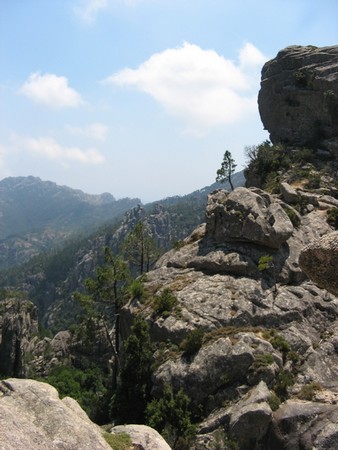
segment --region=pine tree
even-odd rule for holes
[[[234,188],[232,181],[232,176],[235,171],[236,166],[235,161],[232,157],[231,152],[227,150],[226,150],[224,154],[223,161],[222,160],[221,168],[217,170],[217,174],[216,179],[217,182],[223,183],[228,180],[232,191]]]

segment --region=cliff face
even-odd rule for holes
[[[0,302],[0,328],[1,332],[0,349],[0,373],[3,375],[21,377],[27,375],[27,360],[26,358],[30,342],[34,334],[38,333],[37,312],[37,308],[31,302],[18,299],[10,299]]]
[[[276,57],[265,64],[262,70],[262,76],[261,87],[258,98],[259,110],[264,127],[270,132],[270,138],[273,143],[280,143],[299,146],[313,146],[324,141],[325,148],[338,150],[338,46],[318,48],[311,46],[290,46],[280,51]]]

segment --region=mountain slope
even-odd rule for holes
[[[80,233],[88,233],[101,225],[118,217],[131,208],[140,203],[140,199],[126,199],[117,200],[110,194],[92,195],[86,194],[79,190],[75,190],[65,186],[61,186],[49,181],[43,181],[39,178],[30,176],[28,177],[12,177],[1,180],[0,186],[0,268],[10,267],[24,262],[42,251],[48,250],[64,239]]]

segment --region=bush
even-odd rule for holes
[[[254,373],[258,373],[260,372],[266,367],[274,363],[274,360],[273,355],[269,354],[259,354],[255,356],[255,359],[250,368]]]
[[[301,222],[300,218],[296,212],[293,208],[285,204],[281,205],[288,216],[291,222],[295,228],[298,228]]]
[[[198,352],[200,349],[202,345],[203,341],[204,333],[202,329],[198,328],[191,331],[188,334],[183,340],[180,345],[180,349],[184,352],[185,356],[191,356]]]
[[[264,255],[260,257],[258,263],[258,268],[260,271],[264,271],[269,269],[273,267],[273,257],[269,255]]]
[[[293,385],[294,383],[294,377],[292,373],[282,370],[281,370],[276,378],[276,383],[275,381],[274,389],[278,397],[283,401],[287,399],[288,395],[287,388]]]
[[[308,180],[304,186],[307,189],[319,189],[320,187],[321,180],[321,176],[318,174],[310,174]]]
[[[178,302],[176,297],[174,296],[170,290],[166,288],[163,291],[160,295],[154,297],[153,305],[153,309],[156,315],[168,316],[174,309],[177,305]]]
[[[250,146],[245,149],[248,162],[247,171],[254,173],[261,181],[262,188],[266,188],[267,181],[271,185],[272,181],[272,177],[270,174],[275,174],[274,176],[281,170],[286,169],[291,165],[290,157],[286,149],[281,145],[273,145],[268,141],[264,141],[263,143],[257,146]],[[275,186],[274,182],[270,188],[274,190],[276,186]],[[269,174],[270,177],[268,181]]]
[[[338,230],[338,208],[330,208],[327,212],[327,223],[334,228]]]
[[[302,386],[301,390],[300,391],[297,396],[299,399],[311,401],[311,399],[312,401],[316,391],[321,390],[322,390],[322,386],[320,383],[316,382],[312,382],[312,383]]]
[[[128,289],[133,298],[140,300],[144,297],[145,293],[145,290],[143,282],[140,278],[139,278],[132,281]]]
[[[281,401],[279,397],[275,394],[272,394],[268,401],[270,407],[272,411],[276,411],[279,407],[281,403]]]

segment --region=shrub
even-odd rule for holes
[[[156,315],[161,315],[165,317],[169,315],[174,309],[177,305],[178,303],[177,299],[167,287],[166,289],[164,289],[160,295],[154,297],[153,304],[153,309]]]
[[[283,401],[286,400],[286,399],[288,395],[287,388],[293,385],[294,383],[294,377],[292,373],[282,370],[281,370],[276,378],[274,389],[276,393]]]
[[[268,401],[270,407],[272,411],[276,411],[279,407],[281,403],[281,401],[279,397],[275,394],[272,394]]]
[[[268,366],[274,363],[274,359],[272,355],[270,354],[259,354],[255,356],[255,359],[250,368],[252,370],[256,373],[258,373],[263,369]]]
[[[321,180],[321,176],[318,174],[310,174],[308,180],[304,186],[307,189],[319,189],[320,187]]]
[[[312,382],[312,383],[302,386],[301,390],[300,391],[297,396],[299,399],[311,401],[311,399],[312,401],[316,391],[321,390],[322,390],[322,386],[320,383],[316,382]]]
[[[184,338],[179,347],[183,351],[185,356],[191,356],[196,353],[198,352],[202,345],[203,341],[204,333],[202,329],[198,328],[193,330],[189,332],[185,339]]]
[[[285,204],[281,205],[288,216],[291,222],[295,228],[298,228],[301,222],[300,218],[299,217],[295,210],[291,207]]]
[[[143,282],[140,278],[139,278],[132,281],[129,287],[129,292],[131,293],[132,297],[137,299],[140,300],[144,297],[145,293],[145,290]]]
[[[260,257],[258,263],[258,268],[260,271],[264,271],[269,269],[273,267],[273,257],[269,255],[264,255]]]
[[[327,220],[328,224],[332,226],[333,228],[338,229],[338,208],[334,207],[336,208],[330,208],[327,212]]]

